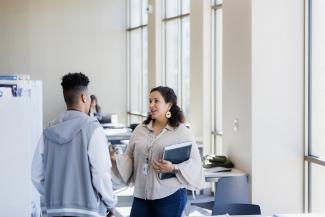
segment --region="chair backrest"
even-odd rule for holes
[[[132,125],[131,123],[129,127],[131,128],[132,132],[133,132],[135,128],[140,124],[137,123],[132,123]]]
[[[236,203],[232,204],[218,204],[214,206],[212,211],[212,215],[223,215],[228,213],[230,215],[260,215],[261,213],[260,207],[259,205],[251,204],[239,204]]]
[[[227,177],[219,178],[218,182],[216,182],[216,185],[215,190],[216,188],[215,197],[215,204],[222,204],[237,203],[246,204],[250,203],[249,194],[249,189],[248,185],[247,176],[235,176],[231,177]]]

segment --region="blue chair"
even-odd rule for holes
[[[132,125],[131,123],[129,127],[132,131],[133,132],[135,128],[140,124],[138,123],[132,123]]]
[[[212,215],[223,215],[228,213],[230,215],[260,215],[261,213],[260,207],[259,205],[251,204],[245,204],[234,203],[230,204],[219,204],[214,206],[212,211]]]
[[[249,196],[249,190],[247,176],[245,175],[243,176],[235,176],[225,177],[219,178],[217,182],[215,182],[215,190],[214,201],[209,200],[211,201],[193,200],[190,204],[192,205],[211,210],[213,210],[213,207],[220,204],[224,204],[237,203],[246,204],[250,203]]]
[[[235,176],[231,177],[227,177],[219,178],[218,182],[215,183],[215,190],[216,188],[215,197],[215,205],[222,204],[237,203],[246,204],[250,203],[249,194],[249,190],[247,176]]]

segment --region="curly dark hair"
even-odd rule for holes
[[[63,93],[65,101],[67,105],[72,105],[78,102],[78,98],[82,92],[83,92],[88,89],[89,80],[87,76],[80,72],[78,73],[69,73],[63,76],[62,79],[61,85],[63,89]]]
[[[183,113],[181,109],[177,104],[177,97],[175,93],[172,88],[165,86],[159,86],[152,89],[151,89],[150,93],[157,91],[161,94],[164,99],[165,102],[167,103],[171,103],[172,105],[169,111],[171,112],[171,116],[168,120],[168,124],[173,127],[178,127],[180,124],[185,122],[185,118]],[[152,119],[150,113],[147,118],[143,123],[147,125],[148,124],[149,124]]]

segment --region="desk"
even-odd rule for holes
[[[229,177],[240,176],[248,176],[244,172],[238,169],[234,168],[229,172],[211,172],[208,170],[204,170],[205,181],[208,182],[217,182],[219,178]]]
[[[130,128],[123,127],[125,128],[118,128],[116,129],[112,128],[108,128],[104,129],[104,130],[107,140],[113,144],[118,144],[122,143],[119,141],[124,140],[129,140],[130,136],[131,138],[132,132]]]
[[[104,129],[105,134],[107,139],[109,143],[111,143],[115,151],[119,154],[121,154],[125,152],[127,148],[128,144],[128,142],[132,134],[132,132],[130,128],[122,127],[124,128],[108,128]]]

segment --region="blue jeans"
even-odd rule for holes
[[[173,194],[164,198],[159,199],[155,200],[146,200],[138,198],[135,197],[133,201],[130,217],[181,217],[184,209],[187,202],[187,194],[186,189],[183,188],[178,190]]]

